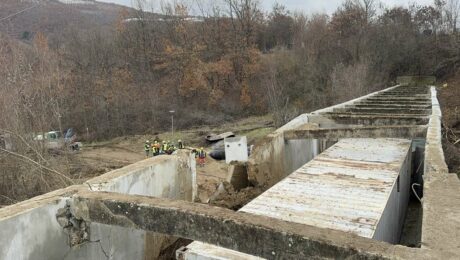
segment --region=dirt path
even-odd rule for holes
[[[121,147],[110,146],[110,147],[85,148],[80,152],[78,156],[85,161],[89,163],[94,163],[101,164],[99,163],[108,164],[131,164],[141,160],[145,158],[145,156],[142,152],[135,152],[125,148]]]

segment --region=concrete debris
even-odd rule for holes
[[[238,190],[235,189],[231,183],[227,182],[222,182],[219,186],[217,190],[208,200],[208,204],[215,206],[226,208],[234,210],[237,210],[244,206],[244,205],[258,196],[263,192],[263,189],[256,187],[248,187]]]
[[[70,247],[74,247],[82,244],[89,241],[89,225],[85,221],[80,218],[76,217],[72,207],[70,201],[67,201],[65,207],[58,210],[56,217],[58,223],[66,232],[69,236],[69,243]]]

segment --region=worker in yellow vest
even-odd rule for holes
[[[168,148],[168,143],[167,145],[166,141],[163,141],[161,147],[160,153],[163,154],[165,154],[167,152]]]
[[[150,142],[151,141],[147,140],[144,145],[144,149],[147,159],[149,156],[151,148],[150,143]]]

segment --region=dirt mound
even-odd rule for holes
[[[260,188],[254,187],[248,187],[238,191],[235,190],[232,185],[227,182],[223,182],[221,187],[219,188],[221,191],[218,195],[210,199],[209,204],[220,207],[222,207],[234,210],[238,210],[252,200],[261,194],[264,191]]]

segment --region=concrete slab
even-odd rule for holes
[[[426,125],[430,119],[426,116],[421,116],[389,115],[358,115],[351,113],[326,113],[320,117],[312,118],[312,122],[321,124],[324,120],[321,118],[326,118],[332,120],[335,124],[348,125],[363,125],[367,126],[388,125]]]
[[[426,137],[427,126],[384,126],[360,127],[356,127],[340,128],[303,130],[303,129],[288,130],[284,132],[284,136],[285,140],[312,139],[332,139],[355,138],[405,138],[407,139],[422,138]]]
[[[392,113],[396,115],[430,115],[431,113],[431,109],[408,108],[394,108],[382,107],[378,108],[372,107],[371,108],[365,107],[351,107],[349,108],[340,108],[334,109],[335,114],[336,113],[342,113],[365,114],[388,114]]]
[[[139,196],[134,196],[112,193],[82,191],[73,197],[76,204],[80,209],[78,217],[86,221],[119,226],[134,228],[181,237],[212,244],[269,259],[301,259],[314,258],[367,259],[432,259],[436,257],[451,258],[455,255],[428,250],[414,249],[398,246],[357,236],[353,234],[295,223],[247,213],[237,212],[221,208],[181,201],[173,201],[165,199]]]

